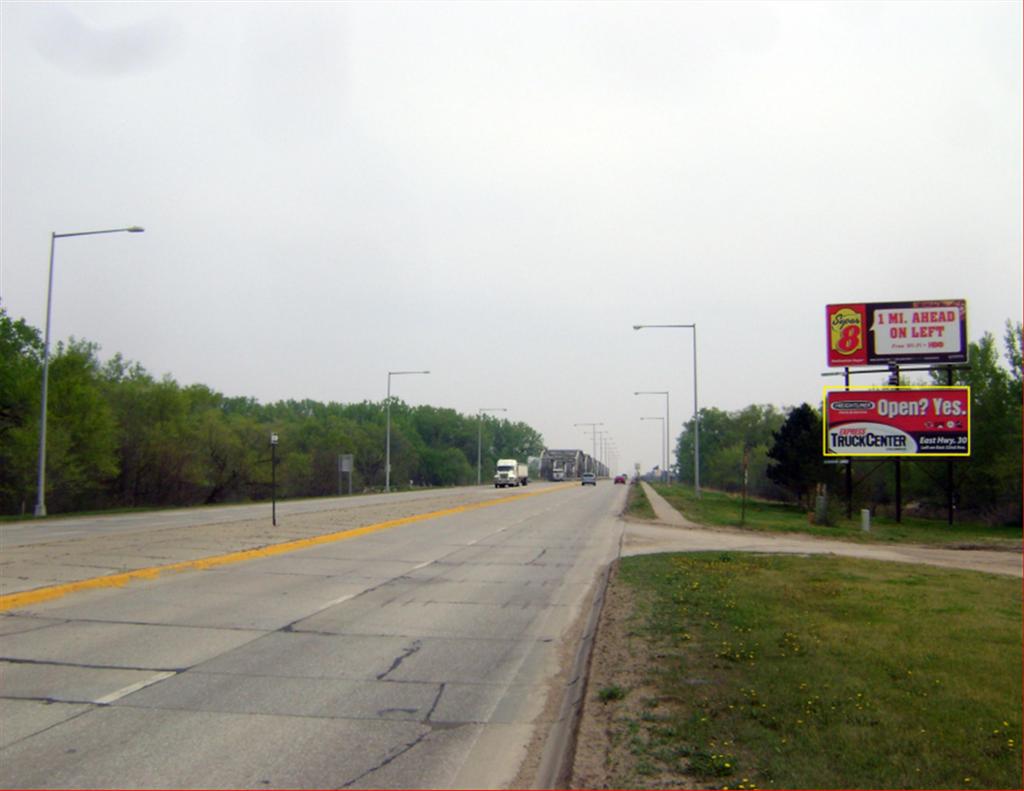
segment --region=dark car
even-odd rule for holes
[[[627,484],[627,479],[625,475],[617,475],[614,480],[614,484]]]

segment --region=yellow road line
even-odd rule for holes
[[[333,533],[214,556],[159,566],[149,567],[126,572],[8,594],[0,596],[0,612],[56,599],[75,592],[112,587],[121,587],[134,580],[155,578],[165,572],[208,569],[254,559],[270,557],[316,546],[345,540],[417,522],[486,508],[568,488],[571,484],[504,497],[396,519]]]

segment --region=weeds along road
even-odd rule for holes
[[[568,633],[585,606],[598,573],[617,553],[625,488],[603,483],[596,488],[539,484],[501,492],[480,488],[352,500],[346,508],[302,514],[283,512],[275,532],[265,505],[263,519],[188,527],[162,514],[103,522],[98,529],[66,521],[48,523],[49,538],[30,534],[32,523],[7,532],[24,537],[5,556],[0,658],[0,783],[5,787],[494,787],[512,784],[543,721],[554,680],[576,647]],[[71,588],[91,568],[93,577],[125,575],[120,587]],[[288,541],[287,551],[266,555],[260,547]]]

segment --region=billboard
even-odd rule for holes
[[[958,363],[967,362],[966,301],[961,299],[906,302],[856,303],[826,305],[828,348],[827,363],[831,368],[896,363]]]
[[[896,387],[892,388],[824,388],[823,452],[825,456],[947,456],[966,457],[970,455],[970,387]]]

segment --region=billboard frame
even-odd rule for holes
[[[831,368],[874,365],[909,364],[942,365],[968,362],[967,303],[965,299],[933,300],[835,303],[826,305],[827,366]],[[951,345],[955,333],[958,349],[947,351],[944,346]],[[884,328],[888,328],[887,344],[881,341]],[[949,316],[954,310],[959,315]]]
[[[939,458],[952,459],[965,459],[971,456],[971,395],[969,386],[925,386],[823,387],[822,406],[822,454],[825,459],[847,458],[908,459],[918,460]],[[894,442],[905,441],[908,436],[916,449],[912,452],[843,452],[829,448],[829,431],[844,424],[860,431],[869,431],[871,426],[879,426],[881,437],[892,437]],[[867,403],[876,398],[872,407],[854,411],[876,413],[871,417],[837,423],[831,422],[830,394],[851,396],[846,402]],[[965,436],[964,450],[953,452],[922,452],[917,449],[919,439],[946,436],[958,439]],[[914,422],[929,417],[929,411],[941,412],[944,406],[940,406],[937,395],[942,393],[958,396],[942,403],[965,404],[965,411],[953,411],[931,416],[933,421],[937,418],[945,418],[948,423],[962,420],[964,427],[925,425],[924,429]],[[899,414],[877,416],[878,406],[885,393],[900,394],[892,401],[903,406],[893,407]],[[916,393],[923,394],[913,398],[905,397]]]

